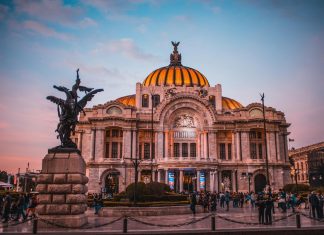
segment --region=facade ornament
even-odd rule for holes
[[[175,127],[176,127],[180,128],[178,127],[194,128],[195,126],[193,117],[190,116],[186,114],[185,114],[180,116],[176,119],[175,123]]]
[[[177,93],[175,92],[176,88],[170,88],[166,90],[165,93],[165,98],[168,99],[172,97]]]
[[[197,92],[199,97],[201,98],[205,98],[208,94],[208,91],[206,89],[202,88],[198,90],[195,91]]]
[[[181,54],[179,54],[177,49],[179,44],[181,43],[179,42],[172,42],[174,41],[171,42],[174,47],[173,53],[171,54],[170,55],[170,65],[174,66],[179,65],[181,65]]]
[[[224,177],[223,182],[224,187],[225,191],[230,191],[231,181],[229,177]]]

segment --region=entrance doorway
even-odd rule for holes
[[[108,197],[113,197],[113,195],[118,193],[119,191],[119,173],[115,172],[112,172],[108,173],[105,179],[105,191],[108,195]]]
[[[262,174],[257,174],[254,179],[255,187],[255,193],[261,192],[265,189],[266,185],[266,177]]]
[[[195,180],[194,180],[196,176],[195,172],[191,171],[184,171],[183,184],[183,190],[187,193],[192,193],[195,189]]]

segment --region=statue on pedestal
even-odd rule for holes
[[[71,90],[63,86],[52,86],[56,89],[66,94],[66,100],[52,96],[47,96],[47,99],[56,104],[57,104],[57,108],[59,120],[56,131],[58,134],[57,138],[59,138],[62,144],[52,149],[52,150],[75,149],[77,148],[76,144],[70,139],[71,133],[75,131],[76,124],[78,123],[78,116],[81,111],[84,112],[83,109],[86,105],[88,101],[92,99],[96,93],[103,91],[103,89],[98,89],[88,88],[80,85],[81,81],[79,77],[79,69],[77,69],[77,77],[76,81]],[[84,97],[78,101],[78,96],[77,92],[78,90],[87,94]]]

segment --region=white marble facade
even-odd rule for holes
[[[220,84],[211,87],[207,81],[196,83],[188,71],[188,67],[183,67],[181,63],[175,64],[171,62],[169,66],[159,69],[154,79],[154,71],[141,83],[136,83],[136,94],[120,98],[85,110],[86,115],[81,115],[76,130],[75,139],[87,164],[88,187],[90,192],[110,191],[119,192],[124,191],[127,186],[134,181],[134,167],[131,159],[138,158],[142,160],[139,167],[139,181],[149,182],[151,180],[171,184],[176,192],[202,190],[219,191],[228,190],[247,192],[250,184],[250,191],[258,190],[265,182],[266,172],[265,161],[266,157],[264,139],[262,107],[260,103],[253,103],[243,107],[239,102],[222,96],[222,88]],[[283,113],[271,107],[266,107],[266,140],[268,152],[270,184],[273,190],[277,190],[290,181],[287,145],[288,124]],[[173,80],[168,77],[170,68],[174,69]],[[152,109],[152,99],[156,99],[154,104]],[[194,70],[196,74],[200,71]]]

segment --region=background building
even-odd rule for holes
[[[134,179],[134,168],[131,159],[138,158],[142,160],[140,165],[139,176],[140,181],[148,182],[152,180],[167,183],[177,192],[207,190],[217,190],[248,191],[250,181],[251,191],[258,191],[263,190],[266,184],[265,153],[262,105],[258,103],[254,103],[244,106],[231,98],[223,97],[221,84],[211,86],[205,76],[197,70],[182,65],[181,56],[177,49],[178,44],[174,44],[174,50],[170,57],[170,62],[168,66],[157,69],[149,74],[142,83],[136,83],[136,93],[85,110],[86,115],[81,115],[75,136],[75,140],[87,163],[87,173],[89,177],[89,192],[122,192]],[[275,190],[281,188],[290,179],[287,143],[287,128],[291,125],[286,122],[284,113],[266,106],[266,137],[269,165],[270,185]]]
[[[323,181],[324,173],[324,142],[319,143],[303,147],[297,149],[293,149],[289,151],[289,156],[292,160],[294,164],[294,170],[297,175],[297,183],[308,184],[315,187],[320,186],[324,186],[324,179]]]

